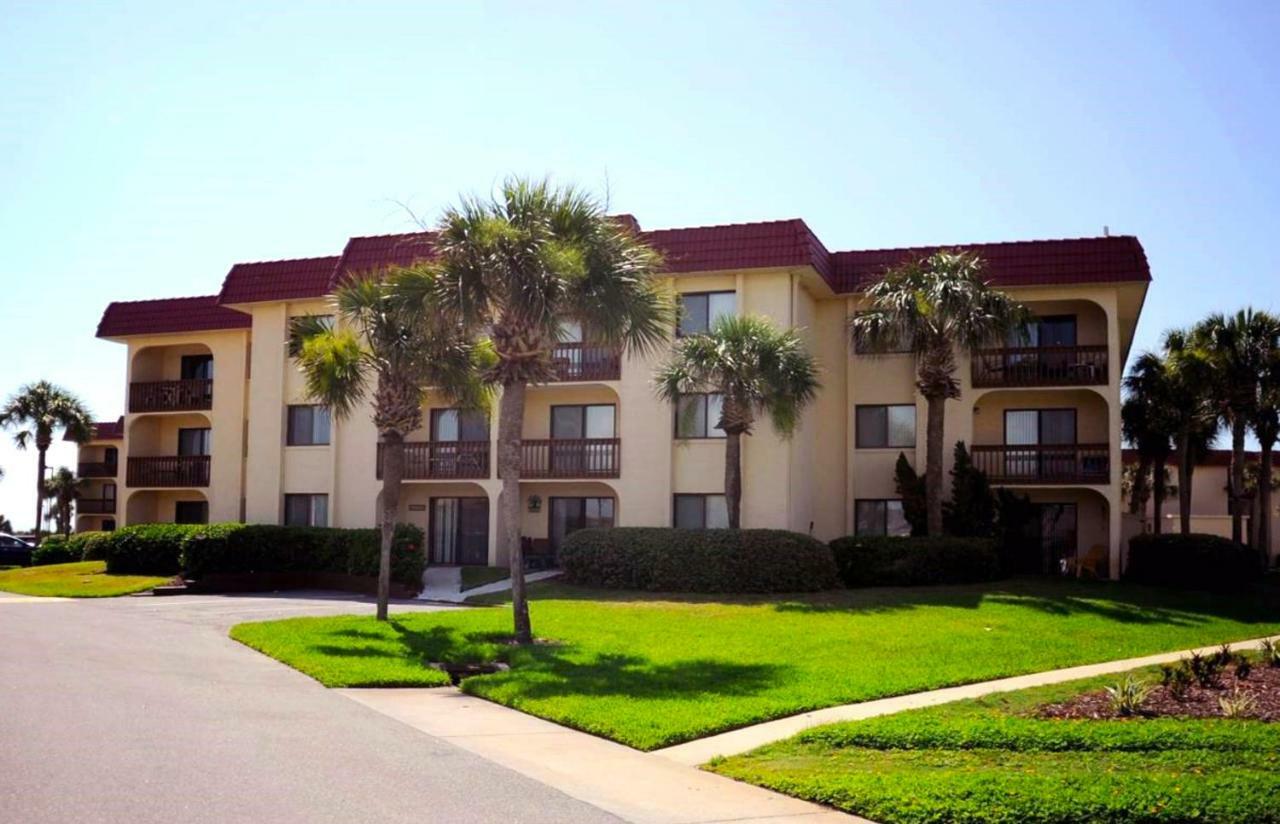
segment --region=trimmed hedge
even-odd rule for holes
[[[1262,579],[1265,565],[1260,553],[1223,537],[1207,534],[1193,533],[1185,535],[1179,533],[1156,535],[1148,534],[1136,535],[1130,541],[1128,558],[1124,576],[1125,580],[1147,584],[1206,590],[1234,590],[1251,586]]]
[[[718,593],[783,592],[815,591],[839,586],[830,548],[808,536],[783,530],[757,529],[685,529],[646,527],[588,528],[571,533],[560,550],[560,560],[567,582],[609,588],[654,591]]]
[[[219,574],[288,573],[328,573],[377,578],[380,536],[376,529],[347,529],[222,523],[206,525],[148,524],[122,528],[92,544],[106,559],[108,572],[117,573],[169,575],[180,572],[193,579]],[[398,524],[392,548],[392,581],[415,589],[419,588],[425,563],[423,531],[413,525]]]
[[[31,562],[33,566],[69,563],[81,560],[80,547],[72,545],[72,540],[60,534],[52,534],[44,537],[40,544],[31,554]]]
[[[992,539],[937,536],[888,537],[884,536],[847,536],[831,541],[831,547],[841,579],[847,587],[929,585],[972,583],[999,579],[1002,573],[998,550]]]

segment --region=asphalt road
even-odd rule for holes
[[[91,601],[30,601],[0,594],[0,821],[15,824],[56,822],[251,822],[255,824],[345,822],[617,822],[611,815],[330,692],[309,679],[228,639],[225,630],[234,623],[303,614],[335,614],[372,610],[367,603],[309,597],[222,596],[138,597]]]

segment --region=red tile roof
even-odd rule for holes
[[[997,286],[1027,286],[1081,283],[1148,282],[1151,278],[1145,253],[1138,239],[1129,235],[1075,239],[1019,241],[996,243],[839,252],[832,255],[834,274],[833,288],[840,292],[857,291],[880,277],[889,268],[907,261],[924,257],[940,249],[957,249],[976,253],[985,260],[991,282]]]
[[[217,295],[176,298],[110,303],[106,309],[97,329],[97,336],[105,338],[138,335],[249,328],[251,324],[251,316],[219,305]]]
[[[328,285],[330,290],[354,275],[362,274],[392,266],[406,266],[431,257],[434,252],[433,241],[435,234],[431,232],[412,233],[376,236],[354,237],[349,239],[339,260],[332,272]]]
[[[124,436],[124,418],[122,416],[115,421],[95,422],[91,424],[91,440],[122,440]],[[64,433],[63,441],[69,441],[75,440],[70,433]]]
[[[646,231],[643,236],[665,255],[668,270],[677,273],[811,265],[828,280],[830,275],[830,254],[802,220],[792,219],[779,221]]]
[[[296,299],[314,297],[326,294],[331,277],[339,260],[338,256],[322,257],[235,264],[228,273],[218,297],[219,304],[233,304]]]

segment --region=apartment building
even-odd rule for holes
[[[431,233],[350,238],[339,256],[234,265],[216,295],[110,304],[97,335],[127,345],[128,406],[114,448],[124,456],[112,516],[117,523],[201,520],[372,526],[378,517],[378,441],[367,408],[339,421],[311,401],[285,350],[291,317],[332,313],[326,297],[345,276],[430,257]],[[793,529],[827,539],[857,531],[895,533],[905,530],[892,472],[899,453],[923,468],[925,415],[909,354],[872,355],[851,351],[845,321],[862,306],[862,289],[893,265],[931,252],[927,248],[830,252],[802,220],[643,231],[666,256],[668,274],[685,310],[675,334],[697,332],[723,313],[754,313],[800,330],[822,367],[822,390],[791,439],[780,438],[765,421],[743,445],[743,525]],[[1121,530],[1119,382],[1150,279],[1145,253],[1133,236],[957,245],[985,258],[992,283],[1027,304],[1038,317],[1029,337],[961,361],[962,398],[947,405],[947,448],[962,439],[994,483],[1024,491],[1043,515],[1035,536],[1066,563],[1091,552],[1113,576],[1119,572]],[[680,415],[652,392],[651,373],[660,356],[628,357],[583,340],[568,327],[555,355],[556,380],[528,390],[522,473],[523,532],[535,547],[553,550],[574,529],[596,525],[723,525],[723,459],[715,396],[684,398],[691,411]],[[484,416],[452,409],[441,397],[427,397],[423,430],[408,437],[407,484],[400,517],[426,529],[433,563],[504,564],[506,549],[495,545],[498,482],[494,469],[496,427]],[[96,440],[85,448],[89,456],[107,443]]]

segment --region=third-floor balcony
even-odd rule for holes
[[[521,445],[522,464],[520,477],[533,479],[552,478],[617,478],[620,474],[620,438],[585,438],[581,439],[524,439]]]
[[[555,372],[553,380],[558,382],[581,381],[616,380],[620,378],[621,366],[621,358],[619,350],[609,347],[578,342],[565,342],[557,345],[552,353],[552,361]]]
[[[129,413],[138,413],[211,410],[212,406],[213,379],[184,379],[178,380],[136,382],[130,383],[129,400]]]
[[[405,442],[405,453],[404,480],[415,480],[484,479],[490,477],[490,441],[435,441],[431,442]],[[379,443],[377,449],[376,477],[380,480],[383,476],[383,444]]]
[[[974,465],[986,474],[991,483],[1008,485],[1029,484],[1106,484],[1110,482],[1110,447],[1106,444],[1040,444],[1036,445],[975,445],[970,449]]]
[[[1105,385],[1109,382],[1108,361],[1108,347],[1104,345],[1071,346],[1010,347],[979,350],[972,359],[972,385],[977,388],[1078,386]]]

